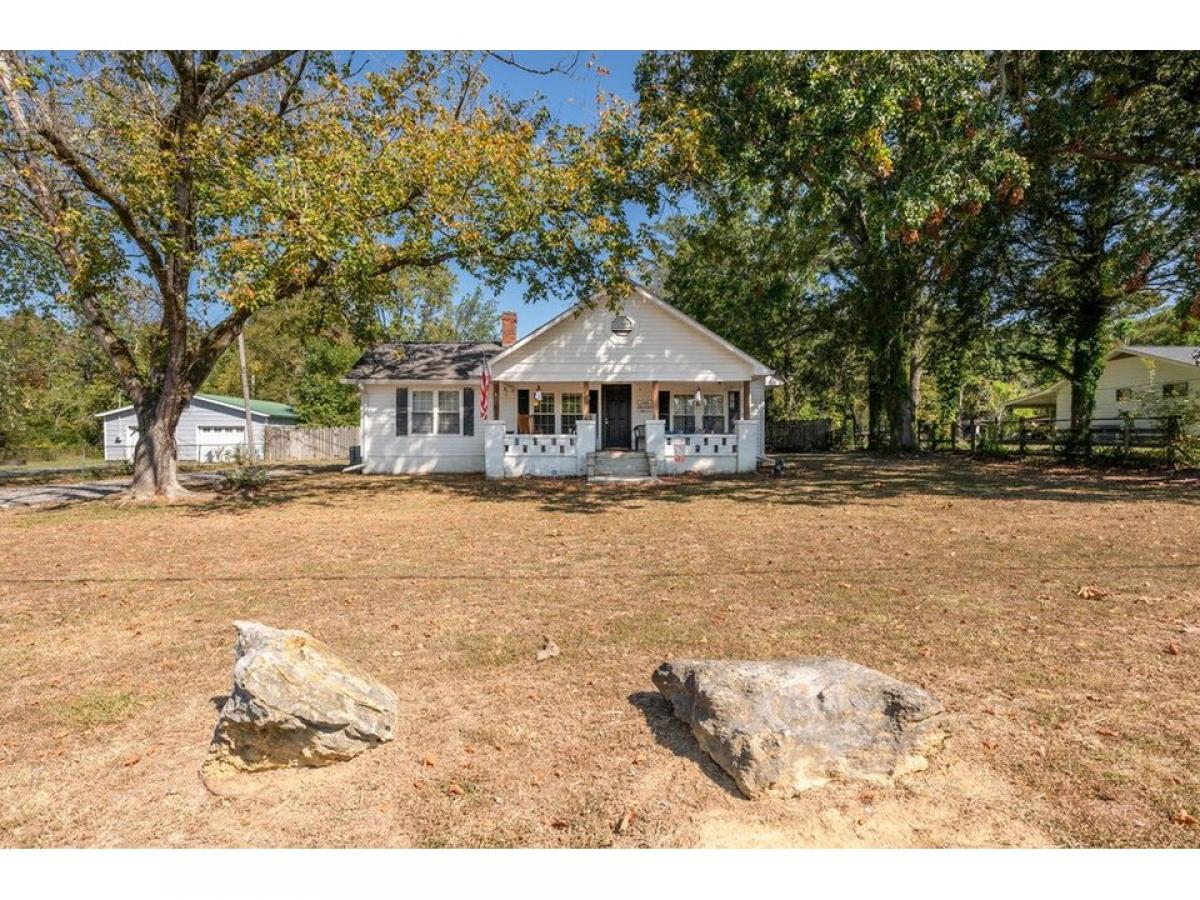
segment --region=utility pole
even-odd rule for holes
[[[245,441],[248,460],[253,463],[255,459],[254,447],[253,424],[250,405],[250,393],[245,344],[244,331],[239,331],[237,339],[240,370],[244,407],[245,423]]]

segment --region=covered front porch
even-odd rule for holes
[[[745,417],[743,412],[761,402],[761,386],[751,381],[670,382],[666,381],[587,382],[496,381],[492,384],[490,418],[485,424],[485,470],[489,477],[587,475],[589,462],[595,452],[624,450],[645,454],[651,475],[696,472],[731,474],[754,469],[761,446],[759,421]]]

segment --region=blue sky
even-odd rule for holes
[[[579,61],[570,74],[533,75],[493,59],[486,66],[493,90],[519,99],[540,94],[551,113],[561,122],[586,126],[596,123],[598,110],[596,96],[599,89],[632,102],[635,98],[633,87],[634,69],[641,53],[632,51],[579,51]],[[527,304],[521,283],[511,282],[496,296],[501,310],[515,310],[518,314],[518,334],[523,336],[567,308],[576,298],[557,298]],[[519,51],[514,54],[517,61],[530,68],[543,69],[571,62],[575,51]],[[470,275],[458,269],[460,294],[473,291],[477,283]],[[636,209],[630,209],[634,223],[644,220],[644,214]],[[608,74],[600,75],[597,68],[607,69]],[[596,64],[589,68],[586,63],[590,58]]]

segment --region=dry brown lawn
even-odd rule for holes
[[[787,477],[679,482],[650,487],[308,474],[279,479],[254,500],[206,495],[183,505],[130,508],[102,502],[0,513],[0,843],[7,846],[284,845],[434,846],[945,845],[1200,846],[1200,717],[1200,485],[1183,477],[1059,470],[1031,464],[829,456],[799,458]],[[764,658],[819,654],[845,656],[930,689],[949,709],[954,735],[928,770],[887,789],[837,784],[791,801],[747,802],[706,758],[650,687],[651,670],[672,655]],[[232,619],[307,629],[389,682],[401,699],[397,740],[341,766],[268,780],[252,798],[217,798],[197,776],[232,666]],[[562,647],[560,658],[534,663],[543,633]]]

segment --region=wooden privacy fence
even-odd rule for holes
[[[269,462],[333,460],[349,460],[351,447],[360,444],[359,428],[354,426],[335,427],[285,426],[266,426],[264,430],[264,458]]]
[[[811,419],[813,420],[768,421],[766,427],[765,444],[768,452],[798,452],[831,449],[833,438],[832,422],[828,419]]]

